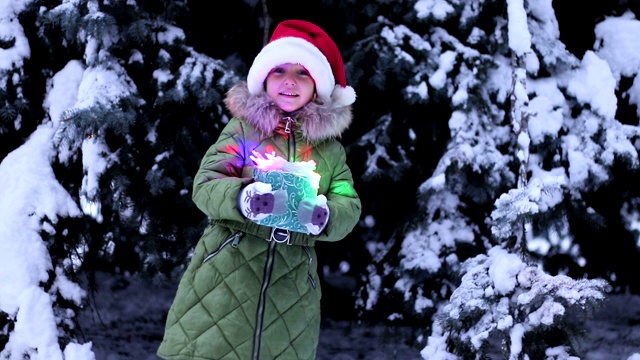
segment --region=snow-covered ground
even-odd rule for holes
[[[159,360],[155,352],[162,338],[165,316],[173,297],[176,284],[153,284],[137,277],[113,276],[98,272],[98,290],[91,304],[79,317],[86,342],[92,341],[97,360]],[[414,329],[324,319],[318,352],[318,360],[353,360],[357,359],[378,360],[421,360],[420,351],[425,345],[417,341],[420,332]],[[585,360],[640,360],[640,295],[609,295],[602,308],[586,323],[590,336],[583,345],[586,349]],[[501,359],[497,353],[494,359]]]

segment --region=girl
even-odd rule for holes
[[[336,44],[320,27],[306,21],[288,20],[277,25],[270,41],[255,58],[246,80],[234,86],[226,95],[225,104],[233,117],[204,156],[194,180],[193,201],[211,220],[197,245],[192,259],[181,280],[167,318],[164,337],[157,354],[165,359],[315,359],[320,327],[320,290],[314,246],[316,241],[338,241],[348,235],[359,220],[362,206],[354,187],[344,148],[337,139],[352,121],[351,105],[355,100],[355,91],[347,85],[342,59]],[[308,204],[299,221],[309,225],[310,232],[298,232],[261,225],[257,220],[275,214],[287,197],[280,197],[266,185],[253,179],[254,162],[250,156],[256,152],[261,154],[274,153],[292,162],[313,160],[320,176],[317,202]]]

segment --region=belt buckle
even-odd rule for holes
[[[273,228],[271,234],[270,240],[272,240],[276,242],[277,243],[287,243],[289,246],[290,234],[289,230],[284,229],[280,228]]]

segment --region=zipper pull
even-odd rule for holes
[[[235,248],[237,248],[241,239],[241,238],[243,235],[243,233],[239,231],[234,235],[234,239],[232,243],[232,247]]]
[[[291,132],[292,126],[294,122],[294,119],[291,117],[287,116],[282,119],[286,121],[285,128],[285,133],[290,134]]]

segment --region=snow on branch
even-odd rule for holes
[[[495,203],[495,209],[491,215],[494,224],[491,229],[493,235],[498,238],[505,239],[515,235],[519,228],[522,219],[528,219],[539,213],[545,212],[552,208],[561,202],[563,198],[563,192],[562,187],[565,182],[564,177],[552,177],[550,176],[543,179],[537,178],[533,178],[524,188],[512,189],[507,193],[501,195]]]

